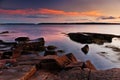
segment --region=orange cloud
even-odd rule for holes
[[[55,15],[59,15],[72,16],[102,16],[102,13],[101,13],[97,11],[93,11],[79,12],[68,12],[61,10],[45,9],[36,9],[38,10],[32,9],[22,9],[12,10],[8,10],[0,9],[0,13],[3,14],[9,14],[13,15],[18,14],[19,15],[23,15],[34,14],[32,15],[37,14],[46,14]]]
[[[61,10],[57,10],[47,9],[42,9],[41,8],[40,13],[45,14],[51,14],[58,15],[62,15],[75,16],[102,16],[102,13],[101,13],[97,11],[93,11],[81,12],[66,12]]]
[[[101,13],[97,11],[90,11],[86,12],[81,12],[82,15],[95,16],[102,16],[102,13]]]

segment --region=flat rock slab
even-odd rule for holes
[[[25,66],[26,65],[22,66],[19,66],[8,69],[2,69],[0,75],[0,80],[26,80],[30,78],[28,77],[30,77],[36,72],[36,68],[33,66],[27,66],[29,65]]]
[[[37,71],[37,72],[34,76],[29,79],[30,80],[120,80],[120,69],[119,68],[106,70],[94,70],[90,71],[92,70],[85,68],[87,69],[81,70],[81,68],[79,67],[75,67],[77,68],[73,68],[67,71],[63,70],[59,72],[55,72],[57,73],[43,70]]]
[[[34,76],[33,76],[28,80],[61,80],[60,77],[59,77],[57,72],[52,72],[45,70],[40,70],[36,72]]]
[[[95,71],[91,71],[90,77],[89,80],[120,80],[120,69],[118,68],[113,68],[115,69],[103,70]]]

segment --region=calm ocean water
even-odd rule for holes
[[[112,43],[104,43],[104,45],[90,44],[89,45],[90,48],[88,53],[86,56],[81,50],[81,48],[86,44],[83,44],[77,43],[71,40],[64,34],[62,33],[79,32],[89,32],[102,33],[113,34],[120,35],[120,25],[0,25],[0,32],[4,31],[8,31],[11,33],[5,34],[0,34],[0,39],[6,41],[14,41],[14,39],[21,36],[26,36],[31,38],[29,39],[36,39],[34,38],[44,37],[45,41],[46,41],[46,45],[55,45],[60,49],[64,50],[67,53],[73,53],[76,57],[77,59],[82,61],[91,60],[92,63],[99,69],[119,68],[120,68],[120,52],[118,51],[116,51],[111,48],[107,48],[104,46],[110,46],[114,47],[118,49],[120,49],[120,39],[116,38],[113,38]]]

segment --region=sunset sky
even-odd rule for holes
[[[34,23],[51,22],[120,22],[120,0],[0,0],[0,23]]]

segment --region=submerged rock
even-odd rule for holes
[[[120,52],[120,48],[115,46],[109,45],[104,46],[107,48],[111,48],[112,50],[116,52]]]
[[[80,49],[85,53],[83,54],[87,54],[89,50],[89,46],[87,45],[86,45],[82,48]]]
[[[0,34],[5,34],[10,32],[8,31],[2,31],[4,32],[0,32]]]

